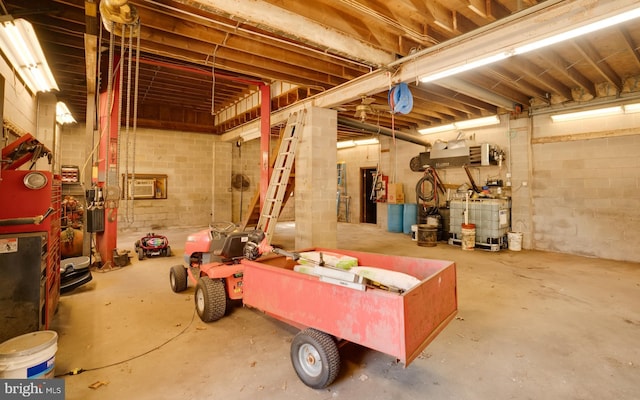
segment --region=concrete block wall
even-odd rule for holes
[[[173,132],[145,129],[137,129],[135,174],[167,174],[167,199],[120,201],[118,227],[119,231],[143,230],[156,231],[171,227],[206,226],[212,219],[212,192],[213,144],[216,139],[211,135],[182,132]],[[80,149],[85,150],[85,125],[78,124],[73,126],[65,126],[61,136],[61,145],[62,153],[61,164],[82,166],[85,161]],[[121,158],[121,175],[125,173],[124,158]],[[127,221],[127,213],[131,213],[132,217]],[[133,158],[129,165],[132,173]]]
[[[239,174],[245,175],[249,181],[249,188],[244,191],[233,189],[232,194],[232,208],[233,222],[240,223],[247,215],[249,205],[259,187],[260,181],[260,139],[242,142],[240,146],[234,145],[232,151],[232,175]]]
[[[60,148],[61,156],[61,164],[65,165],[78,166],[81,170],[85,162],[85,150],[86,146],[85,141],[85,124],[69,124],[63,126],[61,130]]]
[[[233,222],[240,223],[246,216],[249,211],[249,207],[252,200],[260,186],[261,171],[260,143],[260,138],[243,142],[240,147],[234,144],[232,151],[232,176],[238,173],[245,175],[249,179],[250,187],[244,192],[234,189],[232,191]],[[287,202],[281,212],[279,221],[293,221],[295,218],[295,196],[293,196]],[[278,140],[276,136],[271,136],[270,146],[272,150],[278,145]]]
[[[35,135],[36,131],[37,99],[36,96],[32,95],[28,90],[14,74],[11,66],[5,62],[4,58],[0,57],[0,74],[3,78],[4,92],[3,117],[14,125],[28,133]]]
[[[337,150],[337,162],[345,161],[346,177],[346,187],[347,195],[350,196],[349,205],[349,221],[352,223],[360,223],[360,209],[365,195],[369,197],[370,193],[364,194],[361,191],[361,182],[362,178],[361,173],[361,168],[374,169],[378,166],[380,151],[380,145],[364,145],[341,149]]]
[[[534,139],[540,138],[551,139],[555,136],[572,135],[567,141],[533,144],[533,181],[531,186],[533,207],[534,245],[536,249],[627,261],[640,261],[640,248],[635,244],[640,243],[640,159],[637,152],[640,148],[640,134],[616,136],[616,132],[633,132],[633,127],[640,126],[640,114],[552,124],[547,115],[534,118]],[[603,137],[583,136],[594,132],[601,132]]]
[[[213,143],[212,159],[213,163],[212,170],[210,191],[212,196],[211,209],[211,221],[219,222],[226,221],[232,222],[232,189],[231,185],[232,165],[230,158],[232,151],[232,143],[218,141]]]
[[[335,110],[312,108],[307,111],[305,124],[299,144],[296,158],[295,193],[296,234],[295,241],[295,248],[306,248],[311,246],[336,247],[337,241],[336,190],[337,181],[336,168],[336,146],[337,114]]]
[[[509,121],[509,126],[507,131],[508,139],[506,151],[508,157],[506,163],[509,166],[508,171],[500,175],[504,180],[504,182],[508,182],[512,185],[504,189],[504,192],[510,194],[511,198],[511,231],[519,232],[523,233],[522,244],[522,248],[527,249],[533,249],[533,228],[531,202],[531,188],[532,184],[531,165],[531,138],[530,127],[528,118]],[[511,178],[506,178],[507,173],[511,173]]]

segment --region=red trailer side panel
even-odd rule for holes
[[[457,308],[455,265],[452,261],[432,260],[330,249],[313,249],[317,251],[333,252],[358,257],[359,264],[407,273],[419,278],[422,282],[403,294],[393,293],[379,289],[368,288],[363,291],[323,282],[316,277],[292,271],[295,262],[284,257],[266,257],[259,262],[244,260],[244,303],[298,327],[311,327],[348,341],[394,356],[406,365],[412,361],[455,315]]]

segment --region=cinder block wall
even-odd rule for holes
[[[260,179],[260,139],[253,140],[241,142],[241,145],[234,144],[232,151],[232,177],[237,174],[245,175],[249,183],[249,187],[243,191],[236,188],[232,189],[233,222],[240,223],[247,216],[249,205],[259,187]]]
[[[640,261],[640,228],[640,158],[637,153],[640,148],[640,135],[635,132],[640,123],[640,113],[622,116],[561,123],[552,123],[548,115],[534,118],[533,175],[532,193],[534,232],[534,245],[536,249],[627,261]]]
[[[135,166],[135,174],[164,174],[168,175],[167,190],[167,199],[120,201],[118,228],[121,232],[131,230],[138,231],[155,231],[170,227],[204,226],[211,220],[213,144],[215,138],[211,135],[182,132],[172,132],[139,128],[137,132]],[[62,164],[82,166],[85,161],[83,157],[85,142],[85,126],[79,124],[72,126],[64,126],[61,143]],[[132,223],[127,222],[125,218],[127,210],[133,210]],[[121,158],[121,176],[124,172],[124,158]],[[130,161],[130,173],[132,170],[132,161]]]
[[[361,186],[362,175],[361,168],[376,169],[379,161],[380,149],[380,145],[364,145],[337,150],[337,162],[344,162],[346,171],[346,194],[350,197],[349,204],[349,223],[360,223],[360,210],[364,199]]]

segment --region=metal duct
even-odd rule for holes
[[[369,124],[343,117],[338,117],[338,125],[342,125],[363,130],[367,133],[375,134],[379,134],[391,137],[395,135],[397,139],[405,141],[424,146],[432,146],[429,142],[409,133],[400,131],[393,131],[387,128]]]

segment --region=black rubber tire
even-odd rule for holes
[[[176,293],[181,292],[187,289],[188,285],[187,277],[188,278],[186,269],[181,265],[173,265],[170,270],[170,285],[172,290]]]
[[[170,257],[172,255],[170,246],[167,246],[165,250],[165,254],[163,254],[167,257]]]
[[[137,251],[138,259],[139,261],[140,259],[140,261],[144,259],[144,249],[140,248],[139,247]]]
[[[200,278],[198,281],[194,297],[195,305],[198,315],[203,322],[211,322],[219,320],[225,315],[227,299],[224,283],[219,279],[211,279],[205,276]]]
[[[338,374],[340,369],[340,357],[336,343],[332,336],[312,328],[308,328],[298,333],[292,341],[290,355],[293,366],[298,376],[305,385],[315,389],[321,389],[327,387],[334,381]]]

